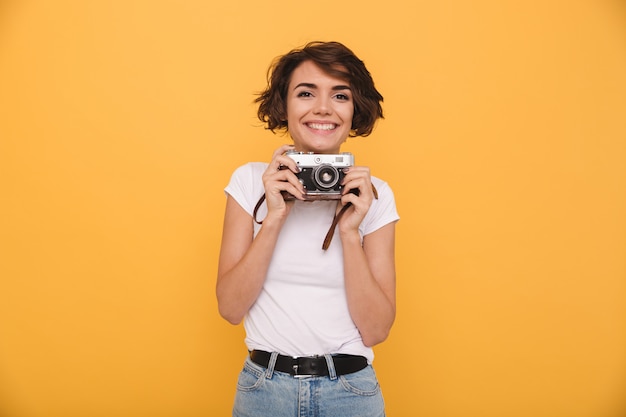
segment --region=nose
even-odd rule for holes
[[[324,115],[328,115],[332,113],[332,107],[331,98],[319,97],[317,98],[313,112],[316,114]]]

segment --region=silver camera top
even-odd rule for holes
[[[287,151],[286,155],[292,158],[299,166],[312,167],[320,165],[330,165],[336,167],[350,167],[354,165],[354,155],[348,152],[336,154],[322,154],[309,152]]]

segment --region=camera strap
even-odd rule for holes
[[[349,202],[341,208],[335,215],[332,222],[331,226],[327,233],[322,246],[322,250],[327,250],[333,238],[335,229],[338,223],[343,215],[353,204]],[[258,201],[253,211],[253,217],[254,221],[258,224],[262,224],[264,220],[257,220],[257,212],[267,197],[263,194]],[[372,189],[375,199],[378,199],[378,194],[376,189],[372,183]],[[283,193],[284,199],[290,200],[295,198],[289,194]],[[359,194],[355,192],[357,195]]]

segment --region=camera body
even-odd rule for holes
[[[301,170],[296,175],[306,190],[305,200],[334,200],[341,199],[343,187],[341,183],[345,175],[342,169],[354,166],[354,157],[351,153],[327,154],[323,154],[289,151],[285,154],[293,159]]]

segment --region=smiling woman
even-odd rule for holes
[[[347,138],[351,130],[354,108],[351,90],[344,80],[335,78],[328,75],[312,61],[305,61],[295,69],[292,75],[287,98],[287,127],[294,142],[296,150],[304,152],[329,153],[338,153],[341,145]]]
[[[21,417],[111,416],[194,417],[231,415],[238,370],[247,354],[243,326],[232,326],[218,314],[214,288],[225,199],[222,193],[235,167],[258,159],[261,177],[275,150],[290,137],[261,128],[251,92],[263,90],[270,59],[312,39],[335,39],[344,42],[365,61],[385,99],[384,116],[370,136],[363,137],[381,102],[371,99],[366,77],[333,73],[323,64],[341,62],[348,72],[359,69],[355,59],[312,60],[334,78],[349,81],[354,109],[351,136],[341,147],[393,188],[402,221],[396,225],[397,318],[386,341],[374,347],[374,364],[389,416],[470,417],[591,417],[626,416],[626,127],[626,2],[617,0],[523,2],[446,0],[436,1],[324,1],[316,4],[327,16],[312,16],[310,3],[279,0],[259,8],[259,1],[0,1],[0,416]],[[313,249],[283,260],[285,270],[305,261],[310,269],[337,207],[330,202],[326,215],[315,214],[324,204],[295,202],[284,223],[307,220],[291,228],[293,240],[277,242],[274,255],[310,242]],[[283,303],[307,303],[315,295],[315,318],[327,322],[336,298],[319,299],[308,287],[325,284],[334,270],[316,263],[317,282],[300,275],[285,275],[300,285],[296,300],[278,299]],[[282,114],[285,123],[289,76],[268,110]],[[255,239],[261,247],[272,227],[265,203],[258,212],[265,225]],[[372,391],[356,373],[343,375],[349,386]],[[256,183],[245,194],[255,204],[266,189]],[[342,241],[338,231],[323,259],[330,258]],[[368,211],[386,201],[385,190],[371,177],[380,194]],[[290,332],[278,320],[267,337]],[[375,342],[377,332],[362,332],[365,344]],[[375,231],[365,236],[365,247],[371,251]]]
[[[339,90],[349,90],[352,94],[354,112],[351,128],[351,136],[367,136],[372,133],[375,124],[378,119],[383,117],[383,112],[381,104],[383,98],[374,85],[373,79],[362,61],[342,44],[335,42],[311,42],[301,49],[295,49],[277,60],[270,69],[267,88],[256,100],[259,104],[258,115],[261,120],[267,124],[267,128],[273,131],[277,129],[287,129],[286,103],[292,80],[292,74],[296,75],[295,69],[305,63],[314,66],[323,73],[338,83],[335,88]]]
[[[382,180],[371,176],[368,167],[341,166],[340,185],[328,199],[323,192],[312,199],[300,174],[304,172],[295,155],[312,154],[311,161],[329,161],[329,168],[336,168],[335,163],[351,159],[336,155],[348,137],[369,134],[378,118],[382,117],[381,96],[362,62],[343,44],[314,42],[281,57],[273,68],[267,89],[259,98],[259,117],[270,130],[286,129],[294,145],[284,145],[275,151],[270,163],[248,163],[235,171],[227,188],[227,201],[216,291],[221,315],[234,325],[244,320],[247,350],[251,352],[239,377],[233,416],[290,416],[316,409],[316,415],[381,417],[385,415],[382,394],[372,366],[373,346],[385,340],[395,319],[395,267],[394,254],[395,224],[398,218],[392,191]],[[253,203],[264,195],[266,217],[259,225],[253,221],[259,206]],[[336,226],[340,238],[327,244],[323,234],[330,226],[331,236]],[[326,245],[321,250],[319,244],[323,239]],[[287,199],[285,192],[296,198]]]

